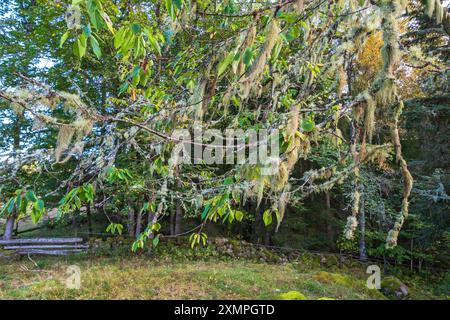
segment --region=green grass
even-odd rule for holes
[[[325,297],[337,299],[381,299],[385,298],[377,291],[366,289],[364,278],[341,276],[346,281],[324,281],[320,276],[320,271],[316,270],[305,271],[299,264],[289,263],[280,265],[245,261],[221,261],[213,259],[209,261],[184,261],[172,262],[153,260],[147,257],[109,258],[82,255],[69,258],[42,258],[35,261],[39,268],[25,257],[20,261],[0,262],[0,299],[278,299],[283,292],[298,291],[310,299]],[[79,265],[82,273],[80,290],[66,288],[65,283],[67,267],[73,264]]]
[[[304,296],[308,299],[330,298],[335,299],[387,299],[378,290],[369,290],[366,286],[366,265],[353,260],[339,267],[337,257],[327,257],[327,264],[322,264],[320,256],[304,254],[284,263],[275,252],[266,249],[250,250],[252,254],[248,257],[249,244],[245,245],[238,241],[233,241],[233,257],[225,254],[212,244],[204,248],[190,249],[186,238],[179,243],[172,241],[163,241],[154,251],[145,251],[139,256],[130,253],[131,242],[122,238],[109,238],[106,240],[92,239],[90,243],[93,250],[90,254],[82,254],[65,257],[33,257],[33,261],[25,257],[1,258],[6,252],[0,252],[0,299],[221,299],[278,299],[282,297]],[[448,299],[448,277],[433,283],[423,277],[400,275],[402,281],[410,288],[409,299]],[[25,237],[48,236],[71,236],[70,226],[60,226],[50,229],[46,228],[31,232]],[[67,288],[65,284],[68,275],[67,268],[73,264],[81,268],[81,288],[77,290]],[[435,286],[441,288],[438,296],[436,293]]]

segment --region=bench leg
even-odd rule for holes
[[[14,229],[15,217],[8,217],[6,223],[5,229],[4,236],[3,235],[4,240],[9,240],[12,238],[12,234]]]

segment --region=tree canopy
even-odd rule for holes
[[[86,210],[104,216],[108,222],[105,232],[122,233],[125,224],[134,242],[133,251],[143,248],[149,240],[154,246],[165,236],[189,235],[192,246],[206,244],[209,223],[229,224],[232,232],[243,233],[233,226],[251,224],[255,233],[262,224],[273,238],[289,215],[299,220],[298,211],[314,209],[314,199],[323,195],[326,225],[338,219],[339,233],[328,246],[350,250],[356,244],[361,255],[403,254],[396,244],[418,237],[424,239],[431,229],[433,236],[427,242],[427,250],[448,250],[448,174],[449,50],[450,12],[440,0],[349,0],[220,1],[202,0],[73,0],[69,1],[15,0],[0,4],[0,86],[0,152],[0,200],[3,204],[2,214],[9,222],[31,216],[35,223],[55,207],[55,222]],[[275,143],[280,149],[263,161],[252,161],[252,137],[248,132],[269,132],[260,145]],[[432,205],[437,207],[435,217],[424,214],[423,208]],[[244,161],[236,160],[239,149],[244,151]],[[330,200],[340,213],[332,213]],[[234,136],[228,137],[225,130],[234,130]],[[198,139],[195,132],[208,132]]]

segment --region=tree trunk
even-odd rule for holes
[[[179,235],[181,233],[182,211],[181,200],[177,200],[176,205],[175,224],[174,231],[175,235]]]
[[[260,244],[260,234],[261,224],[263,224],[263,222],[261,218],[262,217],[262,213],[265,212],[257,208],[255,208],[255,220],[253,223],[253,242]]]
[[[149,215],[149,225],[152,225],[157,223],[158,215],[159,214],[151,212]],[[155,232],[151,231],[149,237],[150,239],[154,239],[155,234],[153,233]]]
[[[22,121],[22,115],[16,115],[16,118],[14,123],[13,134],[13,142],[14,160],[18,162],[20,162],[20,155],[19,155],[21,147],[20,142],[21,129]],[[15,221],[16,219],[14,211],[7,219],[5,229],[4,236],[4,240],[10,240],[14,231]]]
[[[183,215],[182,203],[180,199],[177,199],[176,201],[176,205],[175,222],[174,231],[175,235],[179,235],[181,232],[182,215]],[[178,181],[178,187],[181,191],[182,186],[182,182],[180,181]],[[178,175],[178,166],[176,169],[176,175]]]
[[[271,234],[268,228],[267,227],[264,233],[264,244],[268,246],[271,245]]]
[[[3,238],[5,240],[11,240],[14,227],[15,221],[15,217],[13,216],[11,216],[7,218],[4,235]]]
[[[359,251],[359,256],[360,260],[365,261],[367,261],[367,255],[365,239],[365,205],[364,192],[363,188],[361,188],[360,209],[359,215],[360,217],[359,225],[360,227]]]
[[[135,234],[137,238],[141,232],[142,222],[142,212],[140,209],[137,213],[136,220],[136,229]]]
[[[19,220],[17,220],[15,221],[14,236],[16,237],[18,234],[19,224]]]
[[[135,238],[135,213],[133,208],[131,207],[130,207],[128,215],[128,223],[127,227],[128,231],[128,234],[130,238]]]
[[[325,201],[326,207],[327,209],[331,209],[331,204],[330,193],[329,191],[325,191]]]
[[[86,207],[86,211],[88,223],[88,237],[89,239],[92,233],[92,221],[91,212],[91,208],[90,204],[87,204]]]
[[[75,234],[77,234],[78,228],[77,217],[81,216],[80,215],[80,211],[81,210],[77,209],[75,210],[75,214],[72,215],[72,228],[75,230]]]
[[[170,235],[175,235],[175,213],[172,212],[170,215],[170,221],[169,225],[170,229]]]
[[[14,123],[13,134],[13,150],[15,154],[15,159],[16,161],[20,159],[18,152],[19,153],[21,149],[21,136],[20,138],[21,132],[22,120],[23,114],[19,115],[17,115]]]
[[[334,248],[334,235],[332,225],[333,217],[334,219],[333,214],[331,210],[331,200],[330,193],[329,191],[325,191],[325,203],[327,211],[326,228],[327,237],[329,242],[330,247]]]

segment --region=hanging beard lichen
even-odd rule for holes
[[[191,97],[189,101],[189,103],[192,107],[191,106],[194,115],[194,119],[197,120],[201,120],[203,117],[203,101],[206,85],[206,79],[201,78],[203,79],[199,79]]]
[[[441,0],[436,0],[435,9],[435,16],[436,22],[437,24],[441,24],[443,20],[444,14],[444,9],[440,1]]]
[[[303,12],[304,10],[305,5],[304,4],[304,0],[295,0],[292,4],[292,8],[295,13],[299,14]]]
[[[248,31],[245,38],[240,46],[240,47],[243,53],[244,52],[253,45],[254,42],[256,37],[257,31],[256,24],[257,26],[258,20],[259,19],[255,19]],[[233,71],[237,76],[241,76],[245,71],[245,64],[242,58],[238,61],[234,61],[232,67]]]
[[[436,0],[426,0],[425,10],[428,17],[431,18],[433,17],[433,14],[435,10],[435,4]]]
[[[55,158],[57,163],[59,162],[62,154],[65,150],[67,150],[72,140],[75,133],[75,128],[69,125],[65,125],[60,127],[56,144],[55,151]]]
[[[444,29],[448,30],[447,29],[450,23],[450,14],[447,10],[442,4],[440,0],[426,0],[425,7],[425,12],[428,17],[428,18],[433,19],[435,20],[436,24],[441,25],[439,24],[444,24]]]
[[[383,44],[381,51],[383,65],[382,69],[373,85],[373,89],[375,92],[375,100],[379,106],[388,106],[395,102],[396,93],[397,93],[395,81],[394,70],[397,66],[400,55],[399,50],[399,34],[397,16],[403,8],[401,1],[382,1],[380,5],[380,11],[383,16],[383,20],[381,25]]]
[[[381,50],[383,65],[382,69],[371,87],[371,91],[375,97],[376,105],[384,107],[392,107],[397,100],[397,92],[394,73],[398,63],[399,57],[399,35],[397,18],[405,8],[406,2],[401,0],[383,0],[378,3],[380,11],[383,15],[383,19],[381,27],[383,40],[384,44]],[[386,248],[392,248],[396,246],[399,232],[404,222],[408,215],[408,200],[412,187],[413,180],[406,163],[401,153],[401,146],[398,128],[398,120],[402,111],[403,104],[401,101],[395,109],[393,120],[390,121],[392,140],[394,147],[397,161],[401,169],[404,181],[404,189],[401,212],[396,221],[393,228],[389,231],[386,243]]]
[[[380,86],[378,90],[376,91],[375,96],[376,103],[381,106],[387,106],[391,105],[395,102],[397,94],[397,88],[395,83],[395,79],[385,77],[380,80],[379,84]]]
[[[347,76],[344,69],[344,65],[342,64],[338,67],[337,74],[338,81],[337,92],[339,99],[342,95],[343,91],[347,84]]]
[[[258,56],[255,60],[252,65],[247,71],[246,75],[242,79],[240,82],[240,95],[242,99],[246,99],[249,95],[251,90],[258,89],[258,85],[261,80],[268,59],[275,45],[279,39],[281,31],[278,20],[273,18],[267,27],[266,38],[265,42],[261,48]]]
[[[354,233],[358,225],[358,224],[357,220],[355,216],[350,216],[348,217],[347,218],[347,222],[344,229],[344,235],[346,239],[351,240],[354,238]]]
[[[278,200],[277,207],[277,223],[276,227],[275,232],[277,232],[282,221],[283,221],[285,212],[286,206],[289,201],[289,186],[287,186],[283,192],[281,194]]]
[[[70,125],[64,125],[60,127],[59,131],[56,145],[55,150],[55,157],[56,163],[64,163],[68,161],[74,154],[82,154],[84,147],[84,142],[82,141],[83,137],[91,132],[93,125],[93,121],[91,120],[79,118],[74,122]],[[75,137],[75,142],[68,155],[61,161],[61,156],[69,147],[74,137]]]
[[[90,118],[84,118],[84,116],[89,117],[89,112],[88,107],[82,102],[81,98],[77,95],[65,92],[58,92],[58,96],[64,100],[64,109],[72,113],[75,113],[77,118],[70,124],[59,125],[59,130],[58,137],[55,149],[55,157],[56,163],[65,163],[75,154],[80,154],[83,152],[84,144],[81,140],[88,134],[91,132],[94,124],[94,120]],[[61,160],[62,153],[69,149],[72,140],[75,140],[72,149],[65,158]]]
[[[293,105],[289,113],[284,136],[284,140],[288,145],[288,147],[284,153],[284,158],[279,165],[278,175],[271,176],[271,189],[276,192],[283,190],[287,186],[290,173],[293,169],[299,158],[306,155],[310,148],[310,143],[306,136],[298,131],[300,123],[300,109],[298,105]]]
[[[357,221],[357,217],[359,213],[360,203],[360,194],[359,190],[360,176],[360,172],[359,168],[360,162],[359,155],[356,149],[356,142],[351,147],[352,154],[354,163],[353,173],[354,177],[354,191],[352,194],[352,200],[351,215],[347,219],[347,223],[344,230],[345,237],[348,239],[353,239],[354,235],[354,231],[355,231],[358,224]]]
[[[405,160],[402,155],[399,132],[398,125],[399,118],[402,112],[403,107],[403,103],[401,100],[400,102],[394,111],[394,120],[391,126],[391,132],[392,138],[394,145],[396,160],[399,165],[402,172],[404,188],[403,186],[403,197],[401,211],[394,224],[393,228],[389,231],[388,236],[386,242],[386,248],[392,248],[397,245],[397,241],[398,235],[402,227],[405,220],[407,219],[409,210],[409,204],[408,200],[412,189],[413,183],[413,179],[410,173]]]
[[[372,141],[373,133],[375,125],[375,114],[376,104],[374,100],[367,90],[363,93],[363,96],[366,102],[365,116],[365,120],[364,121],[366,137],[371,144]]]

